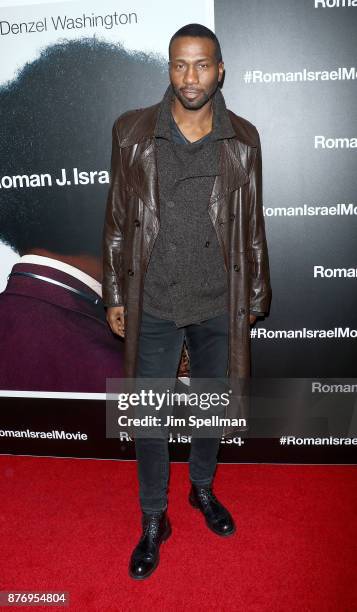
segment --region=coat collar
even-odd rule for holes
[[[119,140],[122,147],[130,146],[155,137],[162,137],[170,138],[169,119],[171,112],[170,103],[174,94],[171,82],[167,88],[161,102],[144,109],[139,109],[139,113],[134,113],[132,124],[126,133]],[[222,92],[218,86],[213,98],[213,129],[212,138],[217,139],[236,138],[236,133],[231,122]]]
[[[76,278],[58,269],[49,266],[30,263],[20,261],[14,265],[8,278],[8,282],[5,291],[8,294],[15,294],[30,297],[35,301],[39,300],[54,304],[58,307],[74,311],[86,316],[90,316],[105,322],[105,314],[102,299],[88,286]],[[56,281],[74,289],[86,295],[94,300],[85,299],[77,294],[59,285],[48,282],[52,280]],[[27,276],[28,273],[45,277],[49,281]],[[94,303],[98,300],[97,304]]]
[[[224,98],[219,87],[217,87],[216,91],[212,98],[213,110],[213,123],[211,136],[211,140],[219,140],[227,138],[231,138],[236,135],[231,122],[229,118]],[[174,96],[174,92],[171,83],[170,83],[166,90],[162,101],[159,105],[157,118],[153,133],[154,137],[161,137],[171,140],[170,120],[172,116],[171,109],[171,102]]]

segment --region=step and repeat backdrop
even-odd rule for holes
[[[255,124],[261,136],[263,163],[263,195],[273,294],[270,314],[251,328],[253,378],[261,382],[248,433],[221,442],[220,461],[355,462],[357,437],[356,400],[357,323],[356,292],[357,260],[357,189],[356,154],[357,149],[355,35],[357,20],[357,0],[211,0],[181,1],[177,11],[165,0],[16,2],[0,1],[0,333],[0,453],[129,459],[135,458],[134,442],[127,437],[106,438],[106,378],[120,378],[123,371],[123,341],[110,332],[101,300],[101,239],[106,197],[110,178],[111,128],[116,117],[126,110],[159,102],[168,84],[167,51],[171,35],[185,23],[199,22],[214,30],[220,41],[226,68],[223,91],[228,108]],[[190,448],[187,441],[172,439],[170,446],[172,460],[186,460]],[[300,437],[288,436],[302,411],[304,420],[298,431]],[[189,365],[183,356],[180,373],[189,375]]]
[[[265,2],[225,0],[216,3],[215,24],[217,35],[221,38],[227,73],[224,91],[229,106],[258,126],[262,142],[264,195],[264,209],[271,264],[273,298],[269,318],[257,325],[253,331],[254,371],[256,376],[329,377],[356,377],[357,308],[356,295],[357,253],[357,167],[356,60],[355,33],[357,22],[357,3],[352,0],[269,0]]]

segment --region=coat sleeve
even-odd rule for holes
[[[264,315],[269,309],[271,298],[270,276],[268,252],[265,230],[265,224],[263,212],[262,193],[262,162],[260,138],[258,132],[256,132],[258,142],[255,151],[251,167],[249,186],[249,252],[248,256],[250,265],[251,282],[250,305],[250,313],[258,315]]]
[[[123,237],[126,209],[126,200],[127,192],[125,188],[125,184],[122,163],[122,155],[118,140],[117,125],[117,121],[113,124],[112,135],[111,176],[107,200],[102,241],[103,267],[103,274],[102,289],[104,306],[123,306],[122,287],[122,269]]]

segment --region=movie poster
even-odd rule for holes
[[[212,0],[182,1],[177,12],[164,0],[101,1],[82,1],[67,2],[0,2],[0,49],[3,60],[0,69],[0,260],[0,330],[1,348],[0,387],[3,395],[22,392],[25,396],[43,392],[54,392],[64,397],[79,393],[104,398],[106,378],[121,377],[123,370],[123,340],[112,333],[106,321],[101,295],[101,239],[106,199],[110,177],[111,131],[114,120],[126,110],[150,105],[160,101],[168,84],[167,51],[170,36],[185,23],[198,22],[214,28]]]

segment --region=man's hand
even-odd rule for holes
[[[112,307],[108,307],[106,317],[108,323],[112,331],[116,334],[122,337],[126,336],[125,335],[124,324],[124,306],[116,306]]]
[[[250,314],[250,323],[251,325],[254,324],[257,318],[256,315]]]

